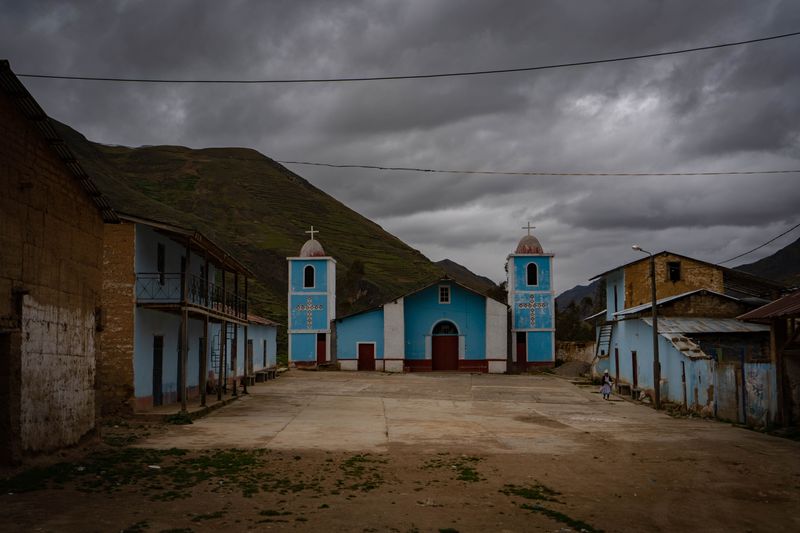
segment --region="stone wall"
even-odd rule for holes
[[[596,345],[594,341],[583,342],[567,341],[556,341],[556,359],[561,362],[576,361],[591,363],[594,358]]]
[[[706,293],[699,293],[665,305],[659,308],[659,315],[670,317],[695,317],[718,318],[733,318],[742,314],[751,309],[750,307],[743,303],[721,297],[717,295]]]
[[[100,411],[103,416],[132,414],[134,407],[134,371],[133,356],[134,352],[135,272],[135,224],[125,222],[118,224],[106,224],[104,230],[104,243],[102,297],[104,313],[103,328],[101,335],[103,350],[98,356],[98,388]]]
[[[684,257],[667,254],[656,256],[655,261],[657,298],[661,299],[698,289],[706,289],[722,293],[724,289],[723,284],[723,272],[721,268],[688,259]],[[651,302],[652,296],[649,270],[650,266],[649,259],[625,267],[624,277],[625,281],[625,307],[628,308]],[[681,275],[679,281],[670,281],[668,275],[667,262],[681,262]]]
[[[3,192],[0,199],[0,328],[9,347],[0,358],[1,374],[5,374],[10,387],[19,390],[18,401],[0,406],[0,427],[11,428],[0,440],[3,456],[15,459],[25,453],[45,451],[73,444],[95,427],[95,314],[100,302],[103,221],[94,204],[32,123],[20,113],[5,93],[0,93],[0,186]]]

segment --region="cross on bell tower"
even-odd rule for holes
[[[310,239],[313,240],[314,240],[314,235],[315,233],[319,233],[319,230],[314,230],[313,224],[312,226],[311,224],[311,229],[307,231],[303,232],[309,234],[310,234]]]
[[[527,231],[527,235],[528,235],[532,234],[530,232],[531,230],[536,228],[535,226],[531,226],[530,221],[528,221],[526,226],[522,227],[522,229],[526,229]],[[312,228],[313,230],[313,227]]]

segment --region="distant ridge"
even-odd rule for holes
[[[733,268],[744,272],[777,281],[783,281],[795,287],[800,286],[800,237],[797,240],[771,255],[761,259],[752,263],[740,265]]]

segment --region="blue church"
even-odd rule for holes
[[[546,254],[527,224],[528,234],[522,237],[514,253],[507,257],[508,304],[469,288],[446,276],[376,307],[336,319],[335,314],[335,260],[326,255],[311,228],[311,238],[304,244],[299,257],[289,258],[289,362],[295,366],[311,366],[335,360],[342,370],[372,370],[390,372],[426,371],[458,371],[504,373],[509,370],[524,371],[535,366],[552,366],[555,359],[553,289],[552,278],[553,254]],[[509,358],[509,346],[514,356]]]
[[[320,242],[314,238],[314,234],[319,232],[312,227],[308,232],[311,237],[301,248],[299,257],[288,257],[288,357],[290,366],[314,366],[331,361],[331,322],[335,319],[336,303],[336,261],[331,257],[327,256]]]
[[[519,242],[515,252],[509,255],[506,263],[508,296],[508,304],[511,310],[511,331],[513,359],[515,370],[523,372],[533,366],[553,366],[555,362],[555,335],[553,269],[553,254],[545,254],[538,239],[529,233],[532,228],[529,223],[525,228],[528,232]]]

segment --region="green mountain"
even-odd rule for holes
[[[435,264],[443,269],[447,275],[459,283],[483,294],[488,294],[499,289],[497,284],[487,277],[476,274],[464,266],[449,259],[438,260]]]
[[[337,260],[337,314],[342,315],[368,308],[415,289],[442,276],[444,272],[418,251],[276,162],[252,149],[234,148],[191,149],[178,146],[146,146],[134,148],[93,143],[75,130],[54,121],[56,129],[73,151],[81,164],[117,211],[196,229],[209,237],[248,266],[258,276],[249,292],[253,311],[286,324],[287,256],[296,256],[308,236],[304,233],[311,225],[320,230],[319,239],[327,253]]]

